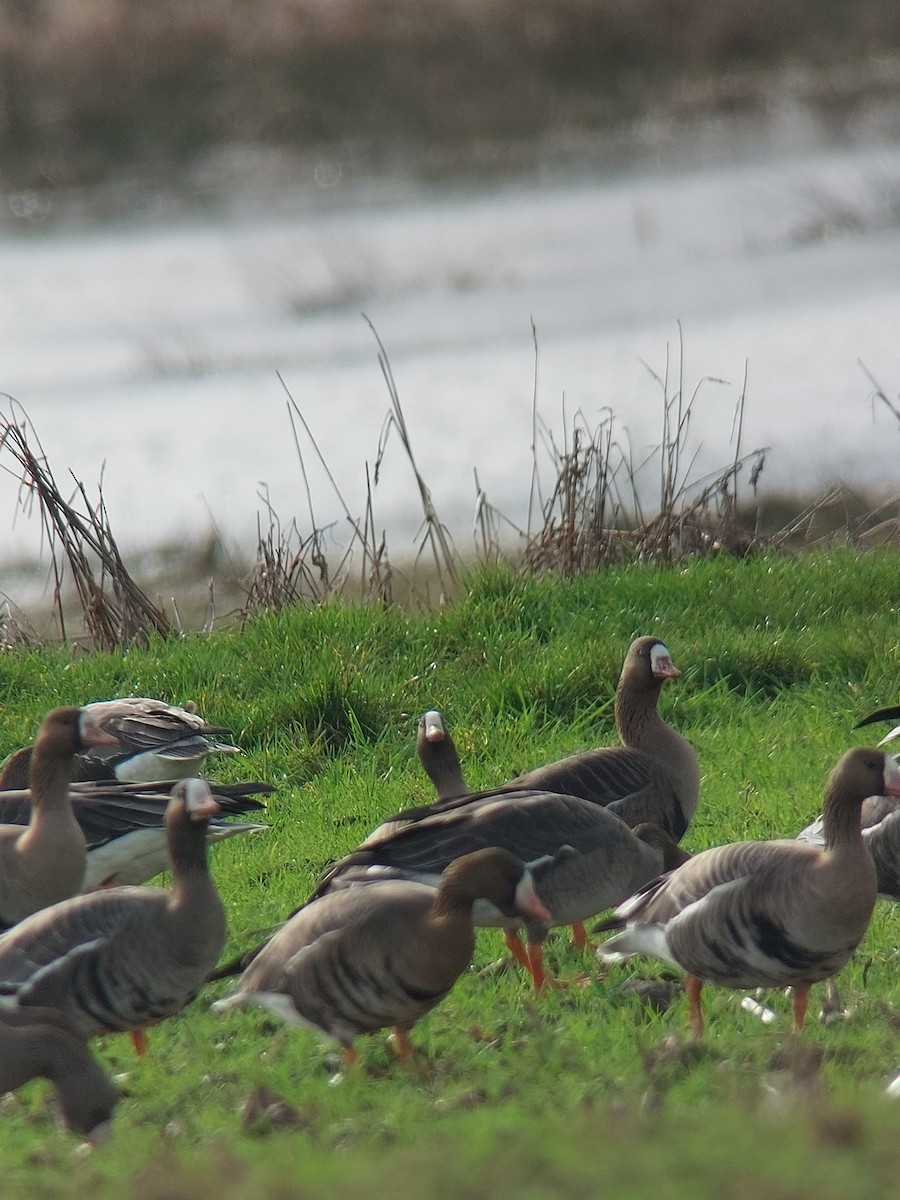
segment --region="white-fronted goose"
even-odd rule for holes
[[[174,881],[171,889],[120,887],[77,896],[34,915],[0,937],[0,991],[19,1007],[44,1006],[62,1011],[80,1037],[87,1038],[102,1032],[132,1030],[140,1047],[140,1030],[180,1011],[197,993],[219,957],[226,935],[225,914],[206,862],[206,825],[219,809],[205,781],[194,779],[176,783],[165,819]]]
[[[40,909],[77,893],[85,871],[86,841],[69,801],[69,778],[73,755],[89,746],[104,744],[115,739],[85,709],[56,708],[43,717],[30,763],[30,788],[23,823],[0,824],[0,927],[7,928]]]
[[[107,744],[85,748],[74,765],[72,780],[81,781],[117,779],[124,782],[148,783],[174,780],[199,775],[209,753],[239,753],[238,747],[220,738],[230,732],[227,728],[209,725],[191,709],[174,706],[153,698],[131,697],[90,703],[84,706],[95,726],[111,735]],[[31,747],[24,747],[7,760],[0,775],[0,789],[26,788]]]
[[[626,901],[601,928],[625,928],[597,951],[601,961],[616,961],[637,953],[661,957],[686,972],[692,1031],[699,1036],[704,1028],[699,994],[704,981],[740,988],[791,986],[794,1027],[798,1032],[804,1022],[810,984],[834,976],[846,963],[866,933],[876,896],[875,868],[860,830],[860,809],[866,797],[875,792],[900,796],[900,768],[880,750],[860,748],[846,753],[829,776],[824,799],[825,847],[820,849],[797,841],[747,842],[730,844],[702,852]]]
[[[357,1060],[353,1041],[358,1035],[393,1026],[397,1051],[405,1057],[412,1051],[407,1037],[412,1026],[443,999],[470,962],[474,950],[473,907],[484,901],[510,918],[550,923],[552,917],[535,894],[530,874],[522,862],[502,849],[488,848],[459,858],[445,869],[436,889],[405,880],[386,881],[332,892],[303,906],[264,947],[241,977],[237,992],[212,1005],[219,1012],[240,1004],[256,1004],[277,1014],[288,1023],[310,1027],[341,1044],[346,1066]]]
[[[96,1145],[106,1141],[119,1095],[111,1080],[90,1052],[84,1040],[76,1036],[60,1013],[50,1009],[35,1008],[30,1010],[0,1010],[0,1094],[16,1090],[34,1078],[45,1078],[53,1084],[62,1118],[67,1128]]]
[[[444,722],[441,712],[437,710],[429,710],[420,718],[417,729],[416,748],[420,763],[434,786],[439,800],[443,801],[470,793],[470,789],[465,781],[455,744]]]
[[[404,878],[436,886],[440,875],[453,860],[482,847],[499,846],[514,854],[531,868],[539,897],[554,914],[554,925],[572,924],[583,933],[583,921],[617,903],[644,882],[677,864],[686,856],[658,826],[637,834],[613,813],[580,798],[549,792],[505,790],[475,794],[456,806],[433,806],[402,813],[403,821],[388,822],[329,870],[314,892],[314,897],[351,885],[386,878]],[[527,968],[538,991],[546,984],[541,947],[549,929],[545,924],[514,921],[486,905],[475,905],[475,924],[503,927],[509,949]],[[527,950],[523,950],[517,931],[524,923],[527,936]]]
[[[512,781],[510,786],[551,791],[578,796],[608,808],[632,827],[649,821],[663,828],[677,842],[684,834],[695,811],[699,796],[700,774],[694,747],[658,715],[657,704],[664,682],[680,674],[663,642],[654,637],[641,637],[633,642],[625,658],[615,694],[615,724],[622,745],[584,751],[525,773]]]
[[[170,867],[165,827],[165,816],[171,793],[168,784],[148,785],[112,781],[71,783],[68,793],[73,812],[87,844],[86,862],[80,887],[76,891],[88,892],[103,886],[140,885]],[[253,822],[237,822],[225,818],[264,810],[264,805],[253,796],[274,792],[273,786],[255,781],[229,784],[208,783],[222,815],[209,821],[207,839],[210,844],[241,834],[263,831],[269,826]],[[25,826],[31,818],[31,790],[0,791],[0,822],[9,826]]]

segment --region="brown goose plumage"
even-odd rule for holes
[[[641,637],[633,642],[625,658],[615,697],[615,723],[622,746],[588,750],[532,770],[512,781],[511,786],[553,791],[578,796],[611,809],[631,827],[649,821],[663,828],[677,842],[684,834],[695,811],[699,796],[700,776],[696,754],[691,744],[660,717],[657,706],[664,681],[680,674],[663,642],[654,637]]]
[[[0,990],[22,1008],[46,1006],[63,1012],[79,1036],[86,1038],[104,1032],[142,1029],[180,1011],[196,995],[220,955],[226,937],[225,912],[206,864],[206,823],[219,810],[204,780],[179,781],[174,788],[165,821],[174,876],[172,889],[120,887],[77,896],[37,913],[0,937]]]
[[[102,746],[84,747],[73,764],[72,779],[79,782],[116,780],[143,783],[165,782],[200,775],[209,753],[239,753],[239,748],[221,738],[230,732],[226,727],[209,725],[190,708],[182,708],[157,699],[142,697],[128,697],[90,703],[84,706],[94,726],[110,734],[110,740]],[[0,774],[0,789],[20,789],[27,786],[31,747],[24,747],[8,758]]]
[[[822,849],[796,841],[734,843],[702,852],[625,902],[602,928],[625,928],[597,952],[602,961],[615,961],[633,954],[652,954],[682,968],[687,974],[692,1029],[699,1035],[704,1029],[699,995],[703,980],[737,988],[792,986],[795,1030],[802,1028],[811,984],[832,976],[846,964],[866,932],[876,897],[875,868],[860,830],[860,809],[866,797],[874,792],[900,796],[900,769],[883,751],[861,748],[847,752],[828,777],[824,805],[825,844]]]
[[[269,1009],[289,1023],[309,1026],[341,1043],[347,1065],[355,1061],[354,1038],[393,1025],[396,1045],[401,1054],[409,1053],[408,1031],[445,996],[470,962],[474,948],[473,907],[481,899],[512,915],[528,920],[550,921],[552,917],[535,895],[529,872],[519,859],[503,850],[487,848],[457,859],[445,870],[436,889],[408,881],[387,881],[338,891],[312,901],[299,910],[264,947],[243,974],[236,992],[212,1006],[219,1012],[249,1002]]]
[[[52,1009],[8,1010],[0,1008],[0,1094],[15,1090],[35,1078],[45,1078],[53,1084],[63,1120],[68,1129],[95,1144],[103,1143],[108,1135],[118,1096],[115,1086],[88,1049],[84,1040],[76,1036],[62,1015]]]
[[[69,780],[73,756],[88,746],[105,744],[114,739],[83,708],[57,708],[48,713],[41,724],[30,761],[30,781],[27,828],[18,823],[0,825],[0,927],[7,928],[40,909],[75,894],[80,888],[85,868],[86,840],[73,812],[69,796]]]

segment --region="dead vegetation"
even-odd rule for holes
[[[743,450],[742,432],[747,390],[745,379],[735,406],[730,463],[696,480],[689,430],[700,389],[724,382],[705,377],[689,391],[685,386],[683,344],[662,375],[651,372],[661,394],[660,444],[638,462],[609,408],[592,427],[581,411],[564,420],[560,435],[539,414],[537,399],[537,338],[532,423],[532,471],[526,528],[521,528],[491,504],[475,473],[474,550],[478,566],[509,561],[525,574],[574,576],[629,561],[669,566],[696,555],[770,553],[845,543],[863,549],[900,544],[900,495],[875,504],[837,486],[798,511],[796,499],[762,501],[757,493],[768,449]],[[387,353],[373,328],[389,402],[373,465],[365,463],[366,495],[362,516],[353,515],[321,454],[310,427],[287,388],[287,410],[299,466],[306,517],[282,521],[263,492],[254,562],[240,577],[241,600],[235,614],[241,622],[294,604],[318,605],[342,596],[363,602],[441,604],[458,592],[467,559],[458,551],[420,471]],[[0,425],[0,454],[11,455],[16,467],[2,465],[19,480],[19,508],[27,514],[37,511],[53,584],[53,609],[61,639],[69,639],[63,598],[66,585],[75,591],[84,629],[94,649],[114,650],[183,632],[181,618],[173,600],[174,620],[132,577],[117,546],[100,487],[94,504],[81,481],[74,480],[68,498],[62,493],[28,418],[16,404],[11,418]],[[423,517],[412,563],[401,573],[392,566],[385,533],[376,518],[376,493],[393,433],[411,470]],[[0,619],[0,649],[36,645],[42,640],[29,620],[8,601]],[[344,520],[323,522],[317,512],[305,456],[311,453],[324,473]],[[873,403],[885,404],[900,422],[900,409],[869,374]],[[209,597],[204,629],[216,621],[212,577],[206,581]]]

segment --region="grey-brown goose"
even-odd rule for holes
[[[680,862],[686,856],[658,826],[637,834],[614,814],[583,799],[548,792],[505,790],[472,795],[469,803],[448,807],[433,806],[401,814],[407,820],[385,823],[382,834],[371,834],[359,848],[332,866],[317,887],[314,897],[348,886],[386,878],[404,878],[436,886],[440,875],[454,859],[483,847],[500,846],[526,863],[533,873],[538,896],[554,915],[554,925],[577,925],[618,902],[643,883]],[[480,904],[475,908],[475,924],[503,927],[509,949],[530,972],[535,989],[540,990],[547,984],[541,947],[550,927],[541,923],[516,920]],[[516,930],[525,925],[528,946],[524,950]]]
[[[219,1012],[248,1002],[271,1010],[288,1023],[310,1027],[341,1043],[346,1066],[356,1061],[354,1042],[358,1035],[393,1026],[397,1051],[403,1056],[410,1054],[409,1030],[424,1015],[442,1001],[471,960],[474,948],[473,907],[484,900],[509,917],[547,922],[553,918],[535,895],[530,874],[521,861],[502,849],[487,848],[459,858],[445,869],[436,888],[404,880],[386,881],[332,892],[301,907],[266,945],[243,974],[236,992],[212,1005]]]
[[[633,642],[625,658],[615,694],[615,724],[622,745],[584,751],[525,773],[512,781],[510,786],[554,791],[578,796],[611,809],[631,827],[649,821],[663,828],[676,842],[682,838],[694,813],[699,798],[700,772],[694,747],[661,717],[656,706],[664,683],[680,674],[663,642],[656,637],[641,637]]]
[[[634,954],[647,954],[662,958],[686,971],[691,1028],[698,1037],[704,1028],[699,993],[704,980],[736,988],[791,986],[794,1030],[803,1028],[810,984],[833,976],[846,964],[866,932],[876,898],[875,868],[861,833],[860,812],[864,799],[874,792],[900,796],[900,768],[879,749],[857,748],[846,753],[828,777],[824,803],[825,847],[819,848],[797,841],[741,842],[706,850],[625,902],[601,928],[625,928],[597,951],[602,961],[616,961]]]
[[[432,709],[424,713],[418,724],[416,742],[417,755],[422,766],[434,786],[439,800],[445,801],[458,796],[469,794],[471,790],[466,783],[455,745],[440,711]]]
[[[76,1036],[62,1015],[54,1010],[37,1008],[30,1010],[0,1010],[0,1094],[15,1090],[35,1078],[45,1078],[53,1084],[62,1118],[67,1128],[96,1145],[105,1141],[109,1133],[118,1095],[114,1084],[90,1052],[84,1040]]]
[[[209,725],[190,708],[184,708],[148,697],[128,697],[90,703],[84,706],[94,725],[112,735],[106,744],[83,748],[73,767],[72,779],[76,781],[109,780],[143,783],[170,781],[200,775],[209,753],[237,753],[239,748],[221,738],[230,733],[226,727]],[[7,760],[0,775],[0,789],[19,789],[27,786],[31,747],[23,747]]]
[[[172,890],[137,887],[119,887],[77,896],[37,913],[0,937],[0,991],[19,1007],[46,1006],[63,1012],[78,1035],[84,1038],[110,1031],[133,1030],[136,1047],[141,1045],[140,1030],[180,1011],[197,993],[219,957],[226,937],[225,912],[206,865],[206,824],[219,810],[205,781],[194,779],[176,783],[165,819],[173,874]]]
[[[0,824],[0,927],[7,928],[40,909],[73,895],[79,890],[85,870],[86,844],[84,835],[74,815],[69,797],[69,777],[74,754],[89,746],[100,745],[115,739],[86,710],[71,707],[53,709],[43,718],[31,757],[28,805],[23,815],[28,823]]]
[[[900,797],[884,795],[870,795],[863,803],[861,813],[863,836],[876,865],[878,893],[886,898],[900,901]],[[799,840],[822,846],[825,839],[823,815],[821,815],[797,835]],[[856,724],[855,728],[900,717],[900,708],[891,707],[871,713]],[[877,744],[880,748],[900,736],[900,726],[896,726]]]
[[[171,785],[167,783],[153,784],[120,783],[113,780],[72,783],[69,788],[69,801],[87,845],[86,861],[80,887],[75,891],[88,892],[99,887],[142,884],[171,866],[165,831],[165,814],[170,799]],[[241,834],[264,831],[268,826],[255,822],[238,822],[226,818],[264,810],[264,805],[253,797],[274,791],[271,785],[254,781],[231,784],[208,783],[222,814],[208,823],[207,839],[210,844]],[[6,825],[27,825],[31,816],[31,793],[28,789],[0,791],[0,822]]]
[[[493,793],[472,794],[467,787],[455,745],[441,713],[437,710],[428,710],[419,721],[416,745],[420,763],[435,787],[439,802],[433,810],[459,809],[470,803],[485,803],[505,793],[513,794],[512,784]],[[672,868],[690,856],[678,851],[674,842],[657,824],[647,821],[638,823],[640,841],[655,847],[658,852],[656,871]],[[383,823],[364,841],[363,846],[376,842],[402,827],[404,815],[401,811],[392,822]],[[633,843],[628,843],[622,880],[629,877],[629,859],[636,864],[647,859],[643,849],[635,847]],[[581,919],[571,921],[573,945],[582,950],[587,944],[587,935]],[[531,947],[523,954],[519,940],[507,937],[507,943],[515,957],[534,973],[529,964],[529,955],[535,952]],[[553,769],[559,764],[552,764],[546,769],[552,782],[559,782],[563,775]],[[548,900],[549,906],[558,913],[571,911],[572,907]],[[609,862],[599,864],[605,880],[609,880]],[[599,890],[598,898],[609,894],[604,883]],[[535,778],[541,775],[539,770],[528,778]],[[413,816],[426,810],[412,810]],[[621,854],[626,848],[622,845],[617,848]],[[556,794],[559,788],[546,789]],[[611,898],[604,907],[617,901]],[[590,870],[586,863],[581,869]]]

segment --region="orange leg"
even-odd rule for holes
[[[689,1011],[689,1027],[692,1034],[695,1038],[702,1038],[704,1031],[704,1024],[701,1001],[702,980],[692,975],[688,974],[685,981],[685,986],[688,999]]]
[[[585,951],[590,948],[590,939],[587,933],[584,923],[579,921],[573,923],[571,927],[572,933],[572,945],[577,949],[581,951]]]
[[[792,999],[793,1033],[799,1033],[802,1029],[804,1024],[808,1006],[809,986],[794,986],[792,989]]]
[[[549,982],[543,963],[543,946],[541,942],[529,942],[527,947],[528,961],[528,967],[532,978],[535,993],[540,994],[545,990]]]
[[[142,1056],[147,1053],[149,1046],[147,1035],[143,1029],[137,1028],[130,1031],[131,1039],[135,1050],[138,1055]]]
[[[512,955],[526,970],[531,971],[531,965],[528,952],[527,952],[520,935],[517,929],[504,929],[504,939],[507,947]]]

